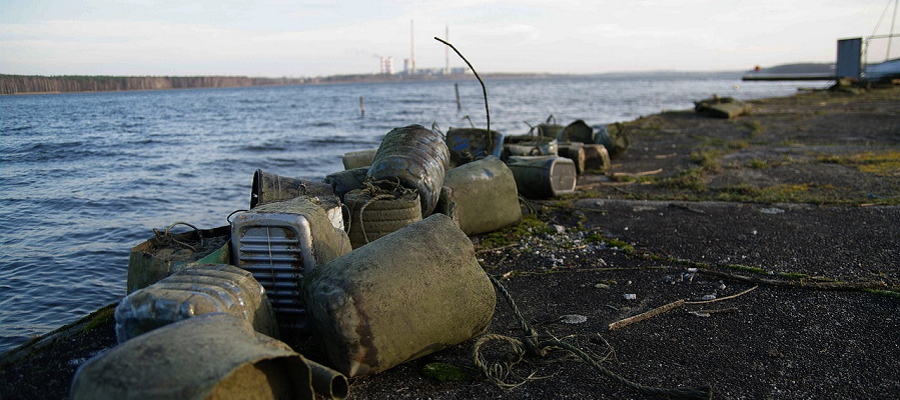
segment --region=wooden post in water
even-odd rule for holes
[[[459,92],[459,88],[458,83],[455,83],[455,88],[457,107],[458,111],[461,111],[461,104]]]
[[[363,96],[360,96],[360,101],[361,117],[364,117],[365,111],[364,103],[364,99]]]

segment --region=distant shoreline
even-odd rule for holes
[[[370,83],[416,81],[474,79],[474,74],[437,74],[427,73],[411,75],[401,73],[392,75],[382,74],[354,74],[319,77],[284,77],[280,78],[235,76],[96,76],[71,75],[51,76],[0,74],[0,95],[27,94],[50,94],[113,91],[154,90],[200,88],[267,86],[279,86],[340,83]],[[825,63],[797,63],[786,64],[754,71],[664,71],[616,72],[588,74],[532,73],[485,73],[479,75],[487,79],[512,79],[521,78],[538,79],[564,77],[597,77],[618,78],[641,77],[734,77],[738,78],[751,72],[762,73],[814,73],[819,74],[833,70],[833,64]]]
[[[375,74],[341,75],[307,78],[276,78],[232,76],[53,76],[0,74],[0,95],[47,94],[122,91],[161,90],[177,89],[307,85],[353,83],[411,82],[422,81],[475,80],[474,74],[433,74],[409,75],[399,74],[393,75]],[[645,72],[590,74],[509,73],[497,73],[479,74],[486,79],[544,79],[564,77],[601,77],[618,78],[651,76],[656,77],[718,76],[739,78],[743,72],[737,71],[703,72],[649,71]]]

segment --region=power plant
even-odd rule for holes
[[[468,74],[472,72],[466,67],[450,68],[450,50],[448,46],[445,46],[445,64],[443,68],[421,68],[417,69],[415,58],[415,29],[414,20],[410,20],[410,58],[403,58],[403,70],[399,73],[406,76],[427,75],[443,75]],[[392,56],[385,57],[381,55],[380,60],[380,74],[393,75],[398,74],[395,70],[394,64]],[[445,28],[445,35],[444,40],[449,41],[449,24]]]

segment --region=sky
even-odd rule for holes
[[[889,33],[894,1],[890,0],[518,0],[262,0],[258,1],[210,0],[191,2],[180,0],[40,0],[0,0],[0,74],[47,75],[105,75],[154,76],[227,75],[271,77],[308,77],[379,72],[381,57],[392,57],[398,71],[414,49],[416,68],[444,68],[446,48],[432,37],[446,38],[481,72],[590,73],[661,71],[734,71],[799,62],[835,62],[837,39]],[[464,67],[464,62],[450,51],[450,67]],[[895,38],[891,58],[900,57],[900,38]],[[873,58],[885,58],[886,40],[881,40],[881,48]]]

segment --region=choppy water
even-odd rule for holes
[[[458,82],[464,110],[457,112],[453,81],[440,81],[245,88],[0,96],[0,353],[74,320],[123,297],[130,248],[152,237],[151,228],[164,228],[176,221],[186,221],[204,229],[226,225],[226,216],[234,210],[248,208],[252,174],[258,168],[281,175],[317,179],[342,168],[340,156],[347,151],[375,148],[390,129],[415,123],[427,126],[469,126],[461,118],[468,114],[480,128],[486,123],[480,85],[473,79]],[[797,83],[741,83],[737,77],[709,77],[660,78],[635,76],[623,78],[595,77],[487,80],[491,113],[491,127],[507,135],[527,133],[526,121],[536,124],[552,113],[561,124],[580,118],[592,125],[627,120],[666,110],[691,108],[693,101],[716,94],[744,99],[790,95],[796,91]],[[365,99],[365,117],[360,117],[360,95]]]

